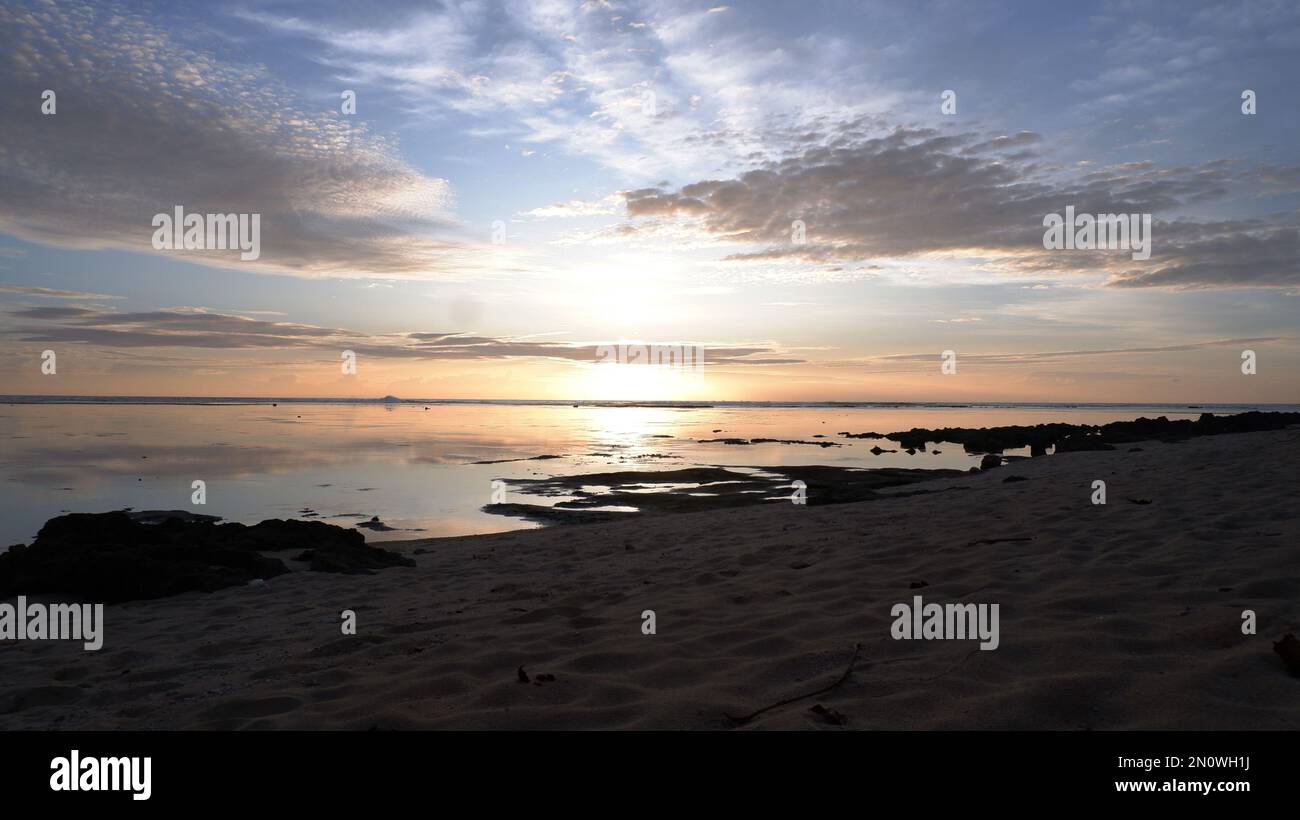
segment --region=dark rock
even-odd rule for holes
[[[730,445],[753,445],[774,443],[792,445],[813,445],[823,447],[838,447],[843,445],[833,442],[820,442],[800,440],[790,440],[767,438],[746,439],[742,438],[724,438],[720,439],[709,439],[699,440],[699,443],[720,443]]]
[[[889,433],[886,438],[923,450],[927,442],[949,442],[961,444],[967,453],[1000,453],[1008,449],[1030,447],[1032,455],[1045,455],[1047,447],[1063,436],[1073,431],[1092,428],[1085,426],[1057,423],[1032,426],[1011,426],[984,428],[946,428],[936,429],[914,428],[908,431]]]
[[[625,519],[640,513],[625,511],[593,511],[578,508],[512,503],[487,504],[482,508],[484,512],[518,518],[544,524],[584,524],[605,523]]]
[[[842,726],[848,724],[848,718],[842,714],[821,704],[816,704],[809,710],[826,722],[833,725]]]
[[[110,603],[126,600],[164,597],[191,590],[211,591],[289,572],[281,560],[261,556],[256,552],[217,544],[218,539],[193,539],[191,533],[243,526],[166,519],[157,524],[136,523],[125,512],[98,514],[71,514],[55,518],[46,523],[31,546],[17,546],[0,556],[0,598],[21,594],[66,593],[83,600]]]
[[[372,574],[374,570],[400,566],[416,566],[414,560],[396,553],[366,544],[363,536],[357,532],[321,522],[308,522],[272,520],[263,522],[255,526],[278,525],[320,526],[328,529],[316,531],[308,542],[313,546],[299,554],[295,559],[309,562],[309,569],[313,571],[352,574]],[[283,549],[285,544],[276,548]]]
[[[1195,436],[1282,429],[1300,423],[1300,412],[1250,412],[1218,416],[1204,412],[1196,421],[1141,418],[1132,421],[1114,422],[1102,426],[1059,423],[981,428],[951,428],[931,429],[919,428],[887,434],[884,438],[899,442],[902,447],[924,449],[927,442],[950,442],[962,445],[967,453],[1000,453],[1008,449],[1029,448],[1031,456],[1042,456],[1055,444],[1057,451],[1109,449],[1105,445],[1151,440],[1178,442]],[[841,436],[852,438],[880,437],[873,433],[854,434],[842,432]],[[1073,439],[1064,449],[1061,445],[1065,438]]]
[[[1010,483],[1021,482],[1029,480],[1028,478],[1023,476],[1017,475],[1012,475],[1003,479],[1003,483]]]
[[[125,512],[132,521],[148,524],[157,524],[170,519],[174,519],[182,521],[203,522],[215,522],[221,520],[219,516],[200,514],[184,510],[155,510],[133,511],[126,510]]]
[[[654,472],[631,470],[560,476],[543,479],[522,479],[512,482],[512,487],[528,496],[569,497],[552,505],[509,503],[485,505],[482,509],[488,513],[515,516],[545,523],[581,524],[621,520],[644,513],[680,513],[790,502],[790,481],[804,481],[809,506],[872,500],[878,497],[876,490],[961,475],[955,470],[887,468],[867,469],[817,465],[786,465],[761,469],[764,474],[741,473],[717,467],[700,467]],[[608,487],[606,491],[591,494],[582,488],[593,486]],[[661,490],[656,485],[684,485]],[[607,507],[626,507],[632,510],[614,510]]]
[[[755,438],[750,441],[751,444],[776,443],[792,445],[799,444],[806,444],[818,446],[825,448],[828,447],[838,447],[843,445],[833,442],[819,442],[799,440],[789,440],[765,438]]]
[[[1000,455],[988,454],[983,457],[980,464],[980,470],[987,470],[1001,466],[1002,462],[1002,458]]]
[[[359,532],[319,522],[268,520],[251,527],[236,523],[221,524],[167,518],[153,525],[135,521],[127,513],[71,514],[48,520],[30,546],[17,545],[0,556],[0,597],[28,594],[58,593],[84,600],[107,603],[164,597],[188,591],[213,591],[289,572],[283,561],[260,553],[309,547],[301,556],[316,571],[363,572],[384,566],[415,565],[410,559],[368,546]]]
[[[469,462],[474,465],[488,465],[519,462],[526,461],[533,461],[550,460],[562,458],[562,455],[552,454],[545,454],[537,456],[522,458],[491,460],[484,460]]]
[[[1273,644],[1274,651],[1280,656],[1283,662],[1292,675],[1300,678],[1300,642],[1293,633],[1288,633],[1282,640]]]
[[[1081,434],[1075,434],[1061,439],[1057,444],[1056,453],[1092,451],[1114,451],[1115,447],[1104,442],[1101,437]]]

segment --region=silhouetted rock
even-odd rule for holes
[[[1101,437],[1081,434],[1075,434],[1061,439],[1056,446],[1056,453],[1091,451],[1106,451],[1115,450],[1115,447],[1104,442]]]
[[[815,445],[823,448],[832,447],[838,447],[843,445],[833,442],[820,442],[800,440],[789,440],[766,438],[757,438],[749,440],[751,444],[775,443],[791,445]]]
[[[730,445],[754,445],[763,444],[812,445],[824,448],[843,446],[834,442],[821,442],[801,440],[789,440],[769,438],[756,438],[752,439],[736,438],[722,438],[720,439],[709,439],[699,440],[699,443],[718,443]]]
[[[1300,642],[1293,633],[1289,633],[1281,640],[1273,644],[1274,651],[1280,656],[1284,664],[1293,676],[1300,677]]]
[[[1001,466],[1002,460],[1001,456],[992,454],[988,454],[983,457],[980,464],[980,470],[987,470]]]
[[[1093,429],[1085,425],[1058,424],[1027,426],[1013,426],[982,428],[944,428],[936,429],[914,428],[908,431],[891,433],[886,436],[889,440],[897,441],[903,446],[924,450],[928,442],[950,442],[960,444],[967,453],[1001,453],[1005,450],[1029,447],[1032,455],[1046,455],[1046,449],[1061,437],[1075,431]]]
[[[1058,451],[1112,449],[1102,446],[1148,440],[1175,442],[1198,436],[1228,433],[1276,430],[1300,423],[1300,413],[1251,411],[1243,413],[1218,416],[1205,412],[1196,420],[1171,420],[1163,416],[1153,419],[1143,417],[1130,421],[1114,422],[1099,426],[1095,425],[1057,423],[1028,426],[1008,426],[984,428],[919,428],[886,434],[884,438],[898,442],[905,449],[924,450],[928,442],[950,442],[962,445],[966,453],[1001,453],[1008,449],[1029,448],[1031,456],[1045,456],[1049,448],[1056,446]],[[840,436],[848,438],[880,438],[880,434],[841,432]],[[1071,440],[1063,449],[1062,444],[1067,438]]]
[[[219,516],[200,514],[184,510],[151,510],[135,511],[125,510],[126,515],[132,520],[140,523],[151,524],[157,524],[170,519],[175,519],[183,521],[200,521],[215,522],[221,520]]]
[[[376,547],[367,545],[360,533],[320,522],[279,521],[263,521],[251,530],[268,524],[285,525],[318,525],[329,528],[329,533],[318,532],[307,540],[313,546],[296,556],[296,560],[309,562],[309,569],[313,571],[354,574],[371,574],[373,570],[399,566],[415,566],[415,562],[410,558]]]
[[[104,603],[164,597],[188,591],[211,591],[289,572],[282,560],[261,553],[308,548],[299,557],[318,571],[364,573],[379,567],[415,564],[410,559],[366,545],[360,533],[321,522],[268,520],[251,527],[236,523],[218,524],[208,521],[188,521],[169,517],[154,525],[135,521],[127,513],[71,514],[48,520],[30,546],[17,545],[0,556],[0,597],[28,594],[54,593],[70,595],[78,599]]]

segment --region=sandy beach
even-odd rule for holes
[[[386,544],[418,562],[362,577],[298,571],[249,586],[106,606],[103,650],[89,653],[73,642],[1,642],[0,728],[9,729],[839,729],[1300,729],[1300,681],[1288,675],[1271,643],[1300,628],[1300,497],[1297,493],[1300,433],[1293,428],[1035,458],[975,474],[898,488],[898,499],[818,507],[779,503],[767,508],[664,515],[617,523]],[[890,608],[918,594],[929,601],[999,604],[1000,646],[985,652],[970,640],[893,640]],[[842,678],[860,644],[850,675],[827,692],[774,708],[743,724],[730,719],[832,685]],[[340,611],[356,611],[357,635],[341,634]],[[1093,480],[1107,482],[1107,505],[1091,504]],[[642,635],[642,611],[655,610],[656,635]],[[1258,635],[1242,634],[1242,611],[1258,617]]]

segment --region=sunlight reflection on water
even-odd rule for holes
[[[535,524],[480,511],[491,500],[493,479],[506,482],[508,502],[551,503],[564,499],[510,495],[510,480],[620,470],[664,470],[714,464],[761,476],[760,466],[813,465],[860,467],[966,468],[979,462],[955,444],[909,455],[892,442],[840,438],[838,432],[890,432],[918,427],[981,426],[1051,422],[1100,423],[1142,415],[1133,409],[1013,408],[792,408],[740,407],[681,408],[461,405],[281,404],[277,405],[0,405],[0,427],[4,432],[0,469],[5,489],[0,506],[0,546],[29,540],[46,520],[64,512],[100,512],[115,509],[188,509],[250,524],[268,518],[304,517],[350,527],[377,515],[393,532],[364,531],[368,540],[446,536],[530,528]],[[842,446],[768,443],[741,446],[699,441],[722,438],[771,438],[834,443]],[[191,506],[191,482],[199,478],[207,483],[207,506]],[[1178,414],[1164,409],[1147,414],[1195,418],[1200,410]],[[899,452],[871,455],[874,445]]]

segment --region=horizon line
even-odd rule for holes
[[[26,404],[40,399],[43,403],[71,402],[160,403],[220,402],[253,404],[274,403],[325,403],[329,402],[391,404],[506,404],[630,406],[693,407],[704,408],[717,405],[840,406],[945,406],[953,408],[992,406],[1158,407],[1197,409],[1205,407],[1300,407],[1300,402],[1148,401],[1097,402],[1093,401],[973,400],[911,400],[725,399],[700,400],[655,399],[439,398],[403,398],[390,395],[378,397],[332,396],[146,395],[94,394],[0,394],[0,404]]]

